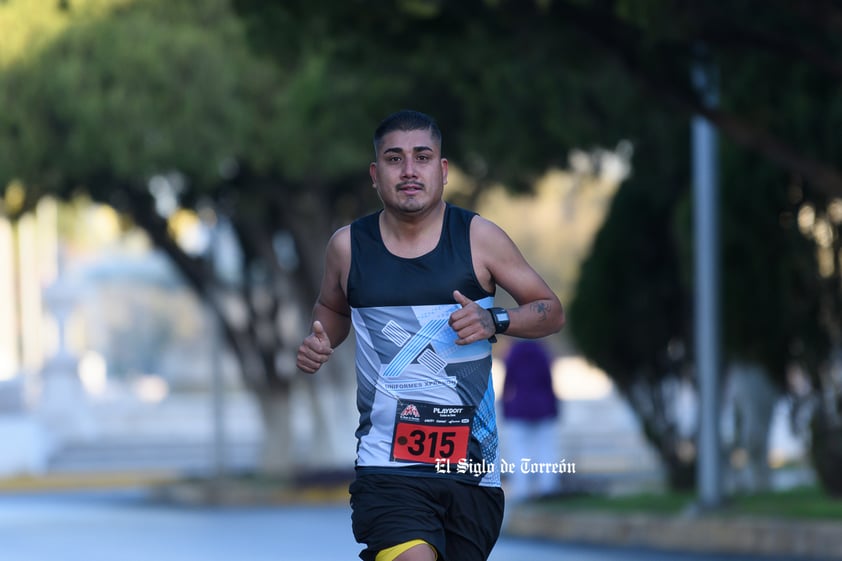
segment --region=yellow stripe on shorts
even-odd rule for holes
[[[409,541],[396,545],[380,551],[375,557],[375,561],[392,561],[404,552],[413,547],[420,544],[427,544],[434,552],[435,557],[437,560],[437,553],[433,547],[425,541],[420,539],[414,539]]]

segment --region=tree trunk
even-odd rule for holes
[[[696,479],[695,462],[695,453],[689,445],[693,438],[693,434],[682,434],[680,423],[674,404],[675,400],[669,388],[671,380],[667,379],[653,382],[641,381],[645,378],[641,376],[634,385],[620,389],[641,422],[646,439],[654,448],[665,470],[668,488],[675,491],[686,491],[694,488]]]
[[[258,402],[264,429],[264,438],[261,456],[261,468],[264,473],[285,478],[290,478],[294,475],[296,466],[296,459],[293,452],[293,433],[291,409],[291,387],[287,384],[270,389],[253,392]]]
[[[322,473],[353,468],[355,449],[354,431],[356,424],[354,408],[354,388],[348,382],[349,374],[353,373],[353,347],[347,343],[335,352],[331,360],[315,375],[299,374],[287,384],[253,391],[258,402],[265,432],[261,458],[261,471],[267,474],[287,478],[311,477]]]
[[[356,451],[355,431],[357,423],[355,405],[354,351],[352,342],[348,341],[340,347],[336,349],[330,361],[315,375],[304,378],[304,389],[310,406],[313,432],[310,441],[312,445],[306,454],[311,465],[308,469],[319,472],[352,469]]]
[[[776,405],[780,397],[780,393],[771,381],[771,376],[762,366],[751,363],[735,361],[727,368],[726,377],[723,416],[723,440],[729,461],[726,468],[728,490],[732,492],[745,492],[752,493],[769,489],[771,484],[768,457],[769,449],[768,445],[769,431]]]
[[[818,480],[825,491],[833,497],[842,498],[842,370],[835,370],[832,366],[829,372],[824,372],[821,378],[822,385],[818,389],[819,397],[811,423],[811,439],[809,452]],[[834,366],[838,367],[834,360]]]

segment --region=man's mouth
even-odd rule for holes
[[[406,183],[398,185],[398,190],[404,192],[412,194],[423,190],[423,185],[415,183]]]

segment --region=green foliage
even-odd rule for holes
[[[559,32],[555,23],[535,16],[534,6],[516,17],[481,0],[440,3],[408,3],[394,0],[380,4],[377,10],[362,9],[358,3],[323,0],[285,2],[283,6],[252,0],[235,0],[234,4],[249,26],[251,40],[257,50],[274,58],[282,68],[295,66],[299,51],[317,46],[338,86],[352,82],[362,85],[353,98],[332,99],[333,105],[319,106],[324,113],[358,111],[368,136],[378,121],[391,111],[409,106],[435,115],[445,134],[443,151],[450,160],[480,180],[502,181],[514,187],[528,187],[532,178],[553,166],[566,166],[567,151],[574,146],[613,144],[622,139],[635,88],[615,88],[620,78],[618,68],[601,53],[582,49],[577,36]],[[331,145],[344,150],[339,136]],[[417,5],[436,8],[419,12]],[[603,95],[611,87],[611,96]]]
[[[583,264],[573,300],[568,307],[570,334],[585,356],[607,372],[622,389],[628,390],[641,375],[654,380],[681,374],[668,357],[668,348],[671,342],[689,343],[687,327],[690,322],[691,304],[688,286],[681,279],[682,240],[687,238],[682,224],[673,218],[685,192],[688,174],[689,130],[685,121],[677,116],[654,110],[638,116],[646,117],[635,132],[636,145],[633,177],[619,188],[603,227],[597,235],[590,254]]]
[[[576,291],[576,297],[569,307],[569,329],[579,348],[587,357],[604,370],[623,388],[629,388],[643,372],[665,375],[673,372],[668,369],[667,350],[670,340],[685,332],[688,310],[687,295],[678,279],[677,250],[670,226],[671,206],[657,203],[652,195],[660,186],[636,181],[623,186],[616,196],[605,224],[597,236],[590,256],[583,265]]]
[[[271,139],[283,164],[283,174],[293,178],[319,178],[323,180],[342,175],[356,174],[366,176],[367,164],[372,158],[371,137],[372,123],[376,123],[379,92],[388,92],[387,85],[375,77],[370,80],[336,64],[326,53],[317,52],[308,55],[299,63],[282,92],[278,94],[280,111],[284,119],[273,128]]]
[[[757,516],[778,518],[784,520],[842,520],[842,501],[828,497],[819,487],[799,487],[783,491],[766,492],[737,496],[731,499],[727,507],[718,513],[723,516]],[[657,493],[645,492],[614,497],[596,496],[577,496],[541,501],[548,508],[557,508],[567,512],[603,512],[621,515],[632,514],[644,514],[660,516],[680,515],[693,505],[695,498],[694,494],[670,492]]]
[[[70,9],[63,9],[59,0],[5,0],[0,6],[0,69],[25,59],[35,56],[45,47],[58,37],[71,25],[77,22],[98,20],[106,17],[115,9],[131,3],[137,0],[74,0]]]
[[[818,479],[825,491],[842,503],[842,427],[838,415],[838,411],[842,410],[842,397],[837,396],[834,404],[820,403],[812,420],[811,427],[812,440],[810,450],[810,458],[815,469]]]
[[[701,3],[679,5],[654,1],[648,2],[580,3],[584,10],[570,12],[589,25],[588,14],[599,11],[607,24],[603,29],[594,23],[589,31],[624,61],[630,75],[647,84],[654,95],[687,108],[700,104],[687,85],[692,56],[702,43],[719,71],[718,125],[722,126],[720,184],[722,339],[725,360],[744,359],[763,365],[780,388],[785,388],[787,367],[794,362],[803,365],[820,388],[819,370],[828,355],[834,334],[839,332],[839,260],[830,279],[819,275],[815,242],[798,229],[796,215],[808,204],[825,214],[830,198],[842,195],[842,185],[832,178],[839,152],[840,96],[839,68],[830,63],[842,49],[838,36],[830,33],[831,21],[840,14],[828,4],[817,7],[779,3],[738,2],[727,6]],[[587,357],[606,369],[622,389],[647,384],[655,388],[692,367],[693,352],[669,353],[678,341],[688,348],[693,340],[692,309],[694,251],[688,166],[675,166],[675,160],[688,161],[687,132],[676,126],[690,115],[670,112],[673,106],[663,106],[662,122],[673,122],[672,127],[641,127],[636,146],[634,179],[620,190],[611,213],[584,266],[570,312],[570,331]],[[638,407],[651,442],[667,457],[675,442],[671,422],[658,423],[654,412]],[[649,112],[640,114],[639,124],[652,117]],[[658,311],[647,313],[640,302]],[[657,257],[646,260],[646,249]]]
[[[748,360],[763,365],[781,390],[787,388],[787,366],[794,361],[802,362],[808,369],[813,370],[828,356],[830,345],[828,334],[821,324],[821,285],[813,243],[799,232],[795,218],[802,200],[792,200],[792,186],[788,185],[779,172],[743,153],[729,152],[723,163],[721,216],[723,345],[728,357]]]
[[[20,58],[6,70],[0,88],[0,101],[6,109],[0,116],[0,185],[18,177],[28,186],[28,196],[33,199],[48,191],[68,195],[83,184],[99,200],[110,201],[113,193],[99,191],[117,183],[143,186],[150,176],[176,170],[189,181],[185,201],[196,200],[202,192],[219,187],[233,163],[253,176],[282,178],[288,189],[303,182],[327,182],[353,175],[363,178],[370,155],[370,129],[382,112],[383,98],[401,90],[396,84],[337,65],[332,58],[333,40],[308,47],[291,19],[283,35],[303,40],[287,65],[269,64],[251,51],[240,21],[232,16],[224,0],[171,3],[149,0],[124,5],[106,17],[72,16],[64,31],[34,55]]]
[[[585,495],[548,499],[540,502],[550,508],[559,508],[567,512],[603,512],[623,515],[638,514],[644,514],[664,516],[680,514],[693,504],[694,494],[687,492],[667,492],[661,493],[645,492],[610,497],[599,495]]]
[[[245,46],[237,21],[219,10],[219,2],[196,2],[189,14],[177,9],[164,18],[155,3],[126,7],[106,21],[77,22],[36,56],[9,67],[0,86],[0,102],[6,109],[0,118],[0,184],[17,177],[29,186],[66,193],[83,183],[100,200],[108,200],[108,193],[96,192],[107,183],[96,180],[107,178],[126,184],[142,184],[154,174],[178,169],[199,189],[219,182],[219,166],[227,160],[245,158],[265,166],[275,158],[265,141],[254,112],[263,110],[265,118],[276,119],[278,110],[271,94],[280,82],[274,69],[255,60]],[[208,28],[199,27],[191,18],[197,16]]]

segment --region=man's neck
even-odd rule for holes
[[[395,255],[408,258],[417,257],[433,250],[437,245],[441,235],[444,212],[447,204],[443,200],[439,204],[422,213],[396,213],[385,210],[381,214],[379,224],[382,238],[388,250]]]

